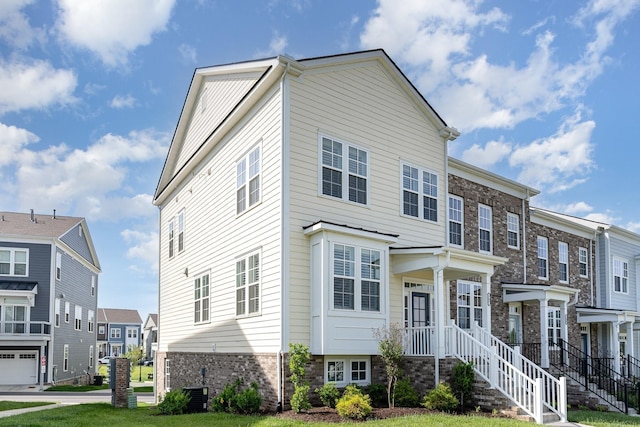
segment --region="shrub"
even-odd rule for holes
[[[420,406],[420,398],[418,393],[413,387],[410,382],[408,378],[403,378],[405,379],[398,380],[395,387],[394,396],[395,405],[401,407],[416,407]]]
[[[346,386],[344,391],[343,392],[343,397],[348,397],[354,395],[363,395],[363,393],[362,389],[359,385],[355,384],[350,384]]]
[[[238,388],[242,383],[242,379],[238,379],[232,384],[226,384],[223,389],[220,393],[212,398],[212,410],[216,412],[232,412],[233,401],[237,393]]]
[[[178,389],[167,392],[164,397],[157,407],[160,413],[164,415],[177,415],[185,413],[187,409],[188,404],[191,398],[181,389]]]
[[[475,378],[475,374],[472,363],[466,363],[460,362],[453,368],[453,379],[451,387],[455,396],[459,397],[462,408],[472,406],[473,389]]]
[[[315,389],[315,391],[319,396],[321,402],[326,406],[331,408],[335,408],[337,401],[340,397],[340,391],[336,388],[335,383],[329,382],[320,387]]]
[[[311,408],[312,406],[309,400],[308,395],[311,387],[307,384],[301,385],[295,387],[293,394],[290,401],[291,407],[294,412],[299,413],[307,410]]]
[[[374,337],[377,339],[380,356],[385,365],[385,369],[387,376],[387,392],[389,408],[393,408],[395,404],[394,399],[394,392],[397,381],[402,372],[400,365],[404,356],[403,337],[404,332],[402,327],[398,324],[392,322],[388,327],[384,327],[374,330]]]
[[[367,387],[367,393],[370,397],[374,407],[381,407],[388,404],[388,399],[386,386],[378,383],[379,384],[372,384]]]
[[[262,398],[258,390],[258,385],[256,382],[252,382],[249,387],[237,394],[234,401],[235,405],[235,412],[246,415],[251,414],[255,414],[259,412],[262,402]]]
[[[362,420],[371,414],[372,410],[370,402],[369,396],[356,393],[352,393],[350,394],[346,394],[337,402],[336,407],[337,412],[342,418],[358,420]]]
[[[426,394],[423,400],[423,404],[427,409],[436,410],[447,412],[455,412],[459,405],[459,401],[454,395],[449,385],[441,382],[437,387]]]
[[[240,387],[243,383],[243,379],[238,379],[232,384],[226,384],[220,394],[217,395],[212,398],[212,410],[216,412],[225,412],[243,414],[253,414],[258,412],[262,403],[262,398],[258,390],[258,386],[256,382],[252,382],[248,388],[240,391]]]

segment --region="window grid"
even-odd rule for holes
[[[380,311],[380,259],[381,255],[379,251],[367,249],[361,249],[361,272],[362,277],[361,292],[361,309],[364,311]]]
[[[19,276],[28,276],[28,261],[29,253],[27,249],[2,248],[0,251],[0,275]]]
[[[463,329],[470,329],[472,325],[471,310],[473,310],[473,321],[482,326],[482,321],[483,315],[481,291],[482,287],[480,283],[458,282],[457,286],[458,316],[458,326]]]
[[[56,278],[57,280],[61,280],[61,270],[62,258],[62,254],[60,253],[56,253]]]
[[[588,256],[587,249],[583,247],[579,248],[579,273],[581,277],[588,277]]]
[[[117,328],[111,328],[110,330],[110,334],[111,338],[115,338],[117,339],[121,338],[121,329]]]
[[[322,165],[321,180],[321,193],[325,195],[364,205],[368,204],[368,152],[364,150],[348,144],[337,141],[327,137],[321,137],[321,161]],[[343,188],[348,188],[345,193]],[[347,161],[345,166],[344,157]]]
[[[195,279],[194,284],[194,323],[203,323],[209,321],[209,309],[210,305],[209,298],[210,291],[209,286],[209,275],[205,274]]]
[[[178,239],[178,252],[182,252],[184,249],[184,245],[185,217],[185,213],[183,209],[178,215],[178,223],[177,227]]]
[[[438,221],[437,207],[438,193],[438,182],[437,175],[422,169],[404,164],[402,166],[402,192],[403,214],[409,216],[415,217],[434,222]]]
[[[60,325],[60,318],[61,314],[60,309],[60,304],[61,302],[59,298],[56,298],[55,301],[55,327],[59,327]]]
[[[453,196],[449,196],[449,243],[452,245],[459,246],[463,246],[463,201],[461,198]]]
[[[260,287],[260,255],[256,253],[236,262],[236,315],[241,316],[255,314],[259,313],[260,309],[260,295],[259,291]]]
[[[332,272],[332,293],[333,309],[340,310],[375,312],[381,312],[381,298],[381,269],[382,251],[335,243],[333,247]]]
[[[168,229],[168,255],[171,259],[174,255],[174,219],[169,220]]]
[[[74,316],[75,330],[81,331],[82,329],[82,307],[77,305],[75,307],[75,318]]]
[[[519,220],[519,216],[515,214],[509,213],[507,215],[507,233],[508,247],[518,249],[520,240]]]
[[[613,270],[614,280],[614,291],[622,293],[628,293],[628,264],[626,261],[619,259],[614,259],[614,266]]]
[[[568,282],[568,244],[564,242],[558,242],[559,268],[559,281],[566,283]]]
[[[554,308],[548,308],[547,315],[548,340],[550,344],[557,344],[561,336],[561,312],[559,308],[552,307]]]
[[[352,383],[363,385],[368,384],[370,375],[369,372],[369,361],[361,359],[333,359],[326,361],[325,370],[325,382],[330,383],[334,383],[340,386]]]
[[[88,332],[94,332],[94,326],[95,322],[94,315],[94,311],[92,310],[88,310]]]
[[[68,371],[69,367],[69,345],[67,344],[64,345],[63,356],[63,371]]]
[[[479,219],[478,217],[479,233],[479,248],[480,252],[485,252],[490,253],[492,246],[492,211],[490,207],[483,205],[478,205],[478,211]]]
[[[238,215],[258,203],[260,199],[260,147],[257,147],[252,150],[236,164],[236,181],[237,185],[236,194],[236,211]]]
[[[65,302],[65,323],[69,323],[70,319],[70,304],[69,302]]]
[[[548,240],[544,237],[538,236],[537,240],[538,258],[538,278],[543,279],[548,279]]]
[[[333,295],[334,309],[340,309],[355,310],[355,277],[356,273],[355,268],[355,247],[338,244],[334,245],[334,278]]]

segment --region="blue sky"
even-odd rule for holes
[[[99,306],[138,309],[142,317],[157,311],[158,211],[150,202],[195,68],[285,54],[304,58],[377,48],[384,48],[450,126],[463,132],[450,146],[451,155],[541,190],[532,204],[568,214],[600,220],[640,232],[640,201],[635,170],[638,165],[640,71],[640,0],[543,1],[417,0],[340,1],[298,0],[245,1],[169,0],[3,0],[0,4],[0,178],[4,188],[0,195],[0,210],[45,213],[86,217],[102,264],[99,293]]]

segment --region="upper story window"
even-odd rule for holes
[[[121,338],[121,329],[119,328],[111,328],[110,331],[110,337],[118,339]]]
[[[61,279],[61,274],[62,258],[62,254],[60,253],[56,253],[56,279],[59,280]]]
[[[507,242],[509,248],[519,249],[520,240],[520,236],[519,215],[511,213],[507,213]]]
[[[449,240],[449,244],[462,247],[463,245],[463,199],[457,196],[449,195],[449,204],[448,208],[449,212],[449,228],[448,232]]]
[[[548,242],[547,238],[538,235],[537,241],[537,245],[538,269],[538,278],[547,280],[549,276],[548,275]]]
[[[622,259],[614,258],[613,263],[614,290],[615,292],[628,293],[628,262]]]
[[[64,344],[63,349],[63,371],[65,371],[65,372],[69,370],[69,346],[68,344]]]
[[[54,308],[55,312],[55,319],[54,321],[55,327],[59,327],[60,326],[61,306],[60,307],[61,300],[58,298],[55,299],[55,304]]]
[[[564,283],[568,283],[568,244],[564,242],[559,242],[558,245],[559,267],[559,281]]]
[[[236,194],[237,198],[236,202],[237,210],[237,215],[243,212],[248,208],[252,207],[260,201],[260,147],[256,147],[236,164],[237,186]]]
[[[177,235],[177,249],[178,253],[183,251],[185,242],[184,236],[185,232],[185,213],[184,209],[179,212],[177,216],[170,219],[168,225],[168,255],[171,259],[175,254],[175,247],[176,233]]]
[[[588,277],[588,253],[586,248],[579,247],[579,273],[581,277]]]
[[[65,302],[65,323],[69,323],[70,317],[70,302]]]
[[[90,292],[92,297],[95,296],[96,282],[96,277],[97,276],[93,275],[91,277],[91,287]]]
[[[184,242],[185,220],[185,213],[183,209],[178,215],[177,222],[178,247],[178,252],[182,252],[184,249]]]
[[[79,330],[78,331],[82,329],[82,307],[77,305],[75,307],[75,318],[74,316],[75,324],[75,330]]]
[[[88,310],[88,332],[94,332],[94,323],[95,325],[94,311],[92,310]]]
[[[0,275],[21,276],[28,276],[28,263],[29,253],[28,249],[8,248],[0,248]]]
[[[368,152],[357,147],[323,136],[321,140],[321,194],[365,205],[368,203]]]
[[[333,246],[332,309],[374,312],[380,312],[381,308],[381,251],[363,248],[335,243]]]
[[[174,219],[171,219],[168,224],[168,255],[171,259],[174,255]]]
[[[402,164],[402,192],[403,214],[409,216],[415,217],[436,222],[438,221],[438,211],[437,207],[438,197],[438,179],[437,175],[426,170],[411,166],[406,164]]]
[[[236,315],[241,316],[260,313],[260,253],[254,253],[237,261],[236,262]]]
[[[127,337],[131,339],[133,339],[137,338],[137,329],[127,329]]]
[[[479,252],[485,252],[490,253],[492,250],[492,211],[491,207],[484,205],[480,204],[478,207],[478,215],[479,237]]]
[[[208,273],[194,279],[194,323],[209,322],[209,310],[210,306],[209,297],[210,292],[209,287],[209,275]]]

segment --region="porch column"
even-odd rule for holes
[[[444,272],[442,269],[434,270],[434,288],[435,310],[435,339],[434,354],[435,376],[435,386],[439,385],[440,379],[439,364],[439,360],[445,356],[445,328],[446,324],[445,319],[445,312],[448,312],[448,307],[444,306],[445,298],[444,293],[445,289],[444,276]]]
[[[634,322],[632,321],[627,323],[627,339],[626,352],[625,356],[630,356],[634,357],[634,348],[635,348],[633,328]]]
[[[483,327],[492,335],[492,329],[491,302],[491,275],[485,274],[482,278],[481,301],[483,317],[482,322]]]
[[[567,323],[568,317],[568,303],[566,302],[562,302],[560,307],[561,321],[561,337],[563,341],[568,342],[568,327]]]
[[[611,339],[612,344],[611,353],[613,357],[613,368],[615,372],[620,372],[620,342],[619,338],[620,328],[621,323],[619,322],[613,323],[612,321],[611,325],[612,337],[612,341]]]
[[[548,338],[547,315],[547,304],[548,304],[546,300],[540,300],[540,333],[541,355],[541,360],[540,364],[542,368],[549,368],[549,345]]]

